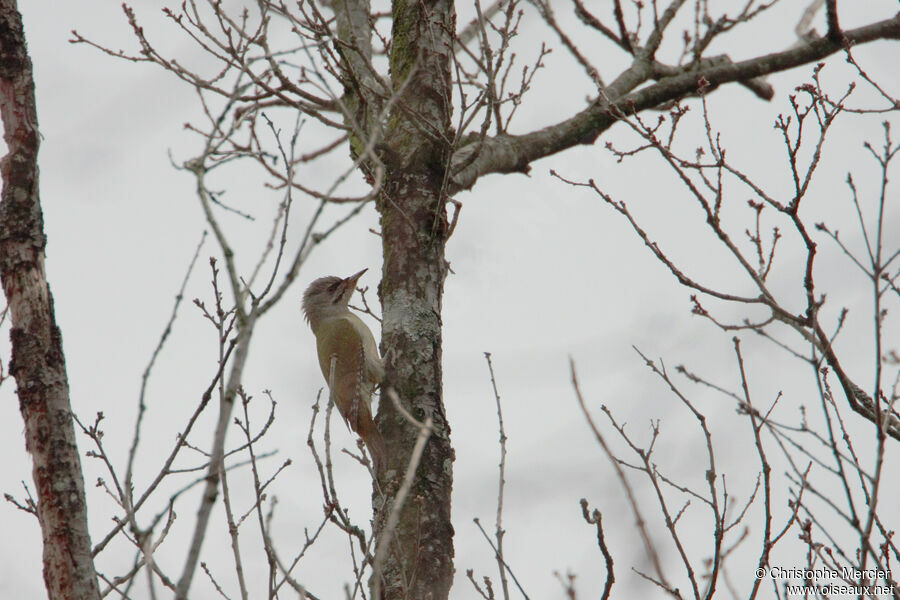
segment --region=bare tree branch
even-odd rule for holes
[[[642,80],[640,76],[624,85],[624,92],[618,95],[615,82],[609,85],[606,98],[591,105],[573,117],[539,130],[524,134],[489,137],[476,147],[464,146],[454,154],[451,193],[471,188],[480,177],[489,173],[528,172],[533,161],[581,144],[592,144],[598,136],[616,122],[615,111],[630,114],[654,107],[696,92],[700,81],[711,87],[745,80],[815,62],[841,50],[844,46],[827,38],[819,38],[799,47],[747,60],[667,77],[636,92],[630,92]],[[900,39],[900,15],[887,20],[844,32],[844,37],[850,45],[856,45],[883,39]],[[457,170],[457,165],[465,164],[471,152],[479,152],[478,158],[462,170]],[[646,76],[650,75],[649,66],[644,66]]]

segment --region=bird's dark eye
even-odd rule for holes
[[[341,282],[342,281],[336,281],[328,286],[329,291],[333,292],[336,291],[339,286]]]

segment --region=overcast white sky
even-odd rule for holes
[[[464,571],[497,580],[496,563],[471,518],[493,530],[499,450],[495,407],[483,351],[492,352],[509,437],[505,513],[507,560],[531,598],[563,597],[553,571],[576,573],[580,597],[591,598],[605,575],[593,531],[580,519],[580,497],[603,511],[621,590],[653,591],[629,569],[646,567],[620,486],[579,412],[569,380],[568,357],[577,362],[583,391],[599,423],[605,403],[643,441],[650,418],[661,419],[663,432],[656,451],[668,473],[699,486],[705,471],[702,440],[683,408],[648,371],[631,346],[672,366],[683,363],[734,389],[738,383],[730,338],[690,313],[689,299],[614,211],[593,194],[565,186],[547,174],[551,168],[575,179],[594,178],[618,199],[627,201],[658,241],[706,280],[742,286],[676,179],[655,160],[637,159],[618,165],[602,144],[634,141],[620,125],[594,145],[536,162],[531,175],[490,176],[456,198],[463,203],[459,224],[446,249],[452,269],[444,299],[444,391],[456,454],[453,502],[457,575],[453,598],[475,597]],[[199,114],[196,95],[160,68],[121,62],[67,42],[72,28],[115,49],[135,47],[118,3],[94,0],[76,3],[21,3],[34,67],[41,133],[41,195],[48,235],[47,268],[65,348],[73,406],[84,422],[103,410],[108,453],[124,468],[143,370],[159,337],[191,255],[206,226],[189,175],[171,167],[196,153],[199,141],[182,127]],[[277,420],[262,446],[280,452],[266,467],[294,460],[277,481],[276,542],[285,557],[321,519],[322,493],[305,443],[311,407],[321,382],[312,335],[300,316],[299,299],[305,284],[323,274],[348,275],[368,266],[362,282],[375,292],[381,265],[377,215],[372,205],[312,255],[286,300],[259,327],[243,386],[258,399],[256,423],[265,420],[264,389],[278,401]],[[149,410],[136,480],[140,489],[150,480],[215,368],[215,332],[187,302],[149,385]],[[709,105],[731,159],[773,189],[785,191],[784,150],[772,125],[794,87],[809,80],[811,65],[771,78],[777,97],[769,104],[734,86],[715,92]],[[871,164],[862,162],[862,141],[880,142],[880,118],[840,122],[827,146],[809,218],[837,223],[843,238],[861,248],[844,180],[849,169],[858,170],[863,191],[874,193]],[[557,50],[548,57],[511,130],[520,133],[555,121],[582,107],[591,87],[528,8],[522,40],[544,39]],[[822,252],[820,273],[834,313],[843,305],[853,306],[843,347],[852,374],[871,382],[870,304],[864,280],[831,248]],[[729,493],[745,502],[757,473],[749,427],[727,399],[685,385],[711,422],[720,472],[728,475]],[[42,598],[40,532],[34,520],[5,503],[0,509],[5,541],[0,546],[0,596],[11,598]],[[782,421],[797,421],[799,404],[815,402],[807,372],[772,347],[744,335],[755,398],[767,403],[784,390]],[[271,196],[254,173],[218,181],[228,200],[256,213],[262,226],[221,217],[251,265],[272,214]],[[0,490],[22,497],[21,481],[32,480],[12,380],[0,387]],[[346,538],[331,530],[298,569],[296,577],[322,598],[339,598],[347,575]],[[725,47],[737,60],[792,44],[793,26],[806,2],[787,2]],[[140,2],[136,8],[151,37],[188,64],[201,60],[193,46],[159,18],[155,3]],[[93,540],[102,539],[117,512],[94,482],[104,474],[97,460],[84,459]],[[360,523],[368,521],[369,483],[349,459],[337,458],[342,497]],[[177,527],[155,559],[171,574],[178,574],[198,499],[181,500]],[[879,42],[856,51],[863,65],[897,96],[896,43]],[[233,592],[224,516],[216,513],[205,559]],[[894,15],[895,1],[840,2],[843,26],[851,27]],[[210,238],[185,293],[211,303],[207,258],[219,252]],[[252,532],[246,533],[244,552],[256,597],[264,591],[264,557]],[[712,524],[698,509],[690,548],[697,563],[709,554]],[[745,591],[753,576],[746,560],[757,557],[758,530],[730,576]],[[831,59],[823,77],[837,94],[847,86],[849,68],[840,56]],[[124,543],[99,560],[105,573],[121,573],[133,554]],[[796,264],[787,239],[776,285],[796,290]],[[611,58],[597,58],[608,81],[624,59],[606,44],[596,45]],[[192,598],[218,597],[205,576],[197,574]],[[314,205],[297,201],[295,234]],[[898,232],[900,215],[895,204],[886,215],[889,231]],[[353,439],[335,426],[337,443],[353,448]],[[897,321],[887,320],[888,340],[897,340]],[[665,561],[677,558],[660,534]],[[651,497],[646,497],[645,515],[657,517]],[[522,60],[533,60],[537,49],[525,45]],[[671,563],[672,579],[683,581],[679,564]],[[597,15],[611,12],[606,1],[595,3]],[[898,508],[884,508],[896,527]],[[2,359],[9,360],[5,330]],[[233,489],[247,481],[235,474]],[[193,441],[208,447],[205,433]]]

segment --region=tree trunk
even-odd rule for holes
[[[383,278],[378,292],[383,306],[382,349],[387,373],[385,387],[391,386],[412,416],[422,421],[431,416],[434,429],[425,447],[410,494],[403,507],[382,574],[382,599],[447,599],[453,578],[453,530],[450,519],[453,453],[442,398],[441,319],[443,285],[447,270],[444,254],[447,230],[445,175],[450,156],[451,79],[450,64],[455,17],[453,3],[447,0],[393,1],[393,33],[390,59],[392,84],[398,98],[378,150],[386,171],[379,199],[384,260]],[[381,503],[376,491],[375,535],[380,536],[411,456],[417,431],[386,398],[382,400],[377,421],[388,445],[389,466],[380,483],[387,502]]]
[[[8,153],[0,165],[4,182],[0,204],[0,277],[8,303],[11,326],[12,359],[9,370],[15,379],[25,427],[26,446],[33,459],[33,475],[38,497],[37,511],[43,537],[43,569],[46,590],[50,599],[99,599],[99,592],[92,560],[82,473],[76,444],[60,330],[55,323],[52,298],[44,272],[44,252],[46,241],[38,192],[37,156],[39,143],[31,62],[26,49],[23,25],[14,0],[0,0],[0,107]]]

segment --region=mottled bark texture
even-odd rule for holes
[[[8,153],[0,165],[4,182],[0,202],[0,277],[9,307],[12,349],[10,372],[15,378],[25,428],[26,446],[33,459],[33,475],[38,497],[38,514],[43,537],[43,570],[46,589],[50,600],[100,598],[91,555],[83,480],[75,438],[60,330],[55,322],[52,299],[44,272],[44,251],[46,242],[39,199],[37,157],[39,142],[31,62],[27,52],[22,21],[15,0],[0,0],[0,107]]]
[[[393,30],[390,62],[392,87],[398,98],[389,118],[379,153],[385,168],[384,184],[379,197],[384,260],[383,277],[379,290],[383,309],[382,346],[387,376],[385,386],[392,386],[409,412],[420,421],[431,417],[434,427],[417,470],[415,483],[404,506],[383,572],[382,599],[447,599],[453,578],[453,530],[450,517],[453,451],[442,399],[441,317],[443,285],[447,270],[444,255],[447,230],[445,172],[449,163],[451,132],[451,53],[455,18],[453,3],[447,0],[400,0],[393,3]],[[387,502],[376,493],[375,535],[380,535],[412,453],[417,431],[387,400],[382,401],[377,421],[388,446],[389,465],[380,482]]]

